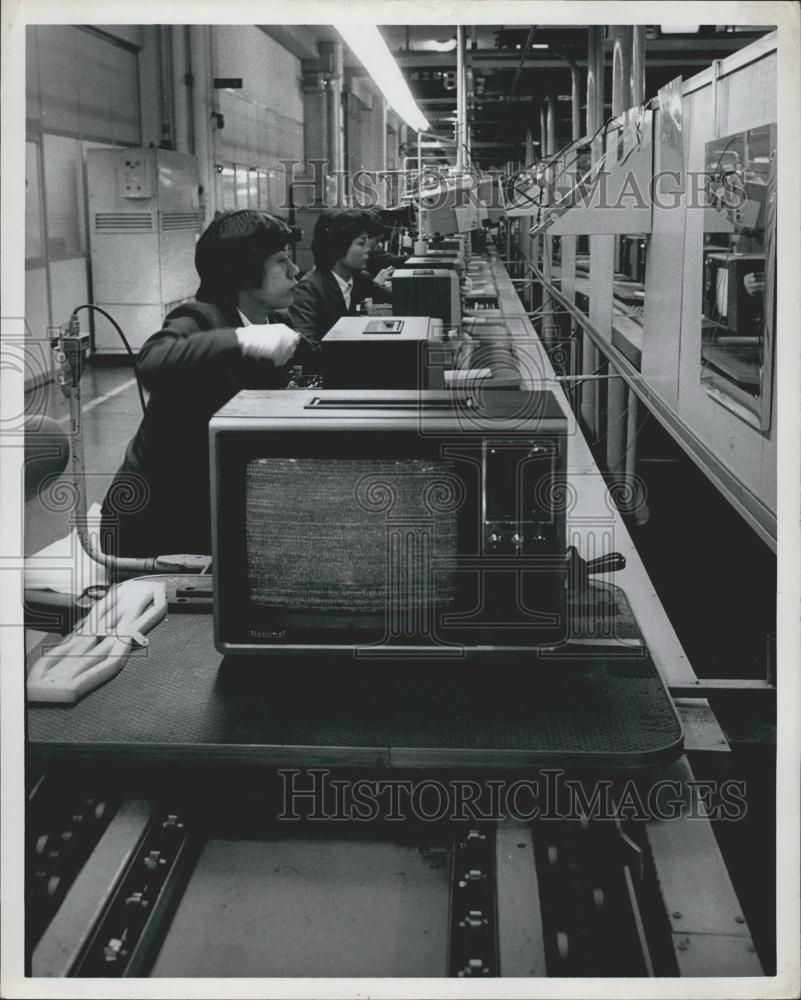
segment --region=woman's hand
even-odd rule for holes
[[[374,283],[383,287],[393,275],[395,268],[391,266],[383,269],[377,273],[373,279]]]

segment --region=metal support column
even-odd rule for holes
[[[580,109],[581,104],[580,91],[580,73],[577,65],[575,61],[572,57],[562,53],[557,54],[566,62],[570,69],[571,75],[571,139],[575,141],[582,137]]]
[[[588,31],[587,118],[587,133],[592,135],[601,128],[604,120],[604,40],[605,30],[603,26],[591,26]],[[581,418],[592,436],[596,436],[599,424],[597,384],[591,380],[581,386]],[[586,334],[582,334],[581,356],[582,360],[582,375],[593,375],[599,364],[599,353],[592,341]],[[593,163],[600,158],[601,152],[600,143],[598,139],[593,143],[592,152]]]
[[[189,135],[189,95],[187,83],[187,54],[186,37],[187,27],[183,25],[174,25],[169,28],[172,51],[172,83],[175,138],[175,150],[180,153],[186,153],[190,152]]]
[[[556,325],[554,304],[552,299],[543,288],[542,317],[542,339],[548,349],[556,343],[558,332]],[[553,156],[557,150],[556,123],[557,104],[555,95],[549,94],[546,99],[546,128],[548,157]],[[551,265],[552,257],[553,237],[546,233],[541,237],[542,253],[542,269],[549,285],[552,281],[552,269]],[[547,204],[550,196],[551,180],[555,170],[549,166],[544,179],[545,187],[543,194],[543,201]]]
[[[463,25],[458,25],[457,30],[457,81],[456,94],[457,102],[456,113],[457,117],[456,138],[457,143],[456,156],[456,165],[457,171],[462,171],[465,167],[465,150],[467,138],[466,79],[465,54],[465,33]]]
[[[562,235],[561,240],[561,256],[560,267],[562,291],[571,301],[575,301],[575,266],[577,239],[576,235]],[[580,74],[577,64],[571,56],[559,53],[560,57],[567,63],[571,72],[571,140],[576,141],[582,137],[580,108],[581,104],[580,89]],[[576,374],[576,359],[578,352],[575,348],[577,343],[576,337],[581,336],[581,332],[571,320],[570,329],[570,341],[567,347],[570,359],[569,375]]]
[[[201,227],[205,228],[214,216],[218,206],[215,187],[214,142],[212,131],[211,79],[212,75],[208,36],[210,29],[207,25],[191,25],[189,29],[189,59],[193,83],[191,91],[194,151],[198,162],[199,182],[202,192],[200,199]]]
[[[544,159],[549,155],[550,151],[548,148],[546,110],[544,103],[541,104],[539,109],[540,123],[540,156]]]
[[[539,236],[531,236],[530,229],[534,222],[534,216],[520,219],[520,250],[528,260],[535,260],[538,256],[540,240]],[[523,301],[527,311],[533,311],[534,305],[534,283],[532,275],[527,271],[524,276],[528,279],[528,283],[524,287]],[[533,136],[530,128],[526,131],[525,154],[525,165],[533,164],[535,157]]]
[[[160,144],[162,148],[175,149],[175,128],[173,94],[172,50],[170,31],[170,27],[166,25],[158,26],[157,32],[160,60],[159,64],[161,88],[161,117]]]
[[[610,379],[607,388],[606,462],[610,473],[623,473],[626,457],[626,387],[622,379]],[[631,26],[617,25],[612,29],[613,50],[612,55],[612,113],[616,118],[632,106],[631,94],[633,33]],[[603,247],[610,253],[614,253],[615,236],[603,237]],[[595,240],[595,245],[599,244],[602,240]]]

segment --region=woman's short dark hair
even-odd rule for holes
[[[216,302],[234,301],[241,290],[260,287],[263,279],[264,263],[267,258],[300,238],[300,232],[287,224],[283,219],[255,210],[243,209],[221,213],[209,225],[196,244],[195,265],[201,281],[196,297],[199,301]]]
[[[311,247],[316,267],[321,270],[331,270],[337,260],[345,255],[353,241],[368,231],[369,221],[366,213],[359,209],[346,209],[342,210],[326,210],[321,213],[314,228]]]
[[[368,236],[372,238],[377,237],[384,238],[391,229],[385,225],[381,215],[377,210],[366,210],[365,215],[367,219],[367,230]]]

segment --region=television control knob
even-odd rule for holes
[[[502,536],[498,532],[494,532],[489,535],[489,546],[491,550],[497,550],[500,546],[502,540]]]

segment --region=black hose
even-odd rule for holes
[[[131,359],[134,360],[134,355],[130,345],[121,328],[112,316],[105,310],[93,304],[84,304],[74,309],[72,315],[76,316],[81,309],[90,309],[100,313],[113,325],[122,341]],[[146,404],[142,387],[139,376],[134,363],[134,372],[137,384],[141,407],[144,414],[146,408]]]

